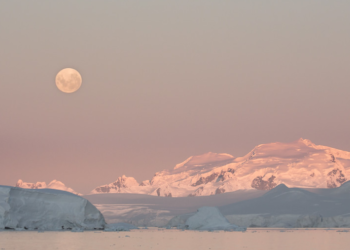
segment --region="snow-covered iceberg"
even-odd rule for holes
[[[196,213],[182,215],[174,217],[169,223],[167,227],[176,227],[181,229],[198,230],[209,230],[207,231],[215,230],[238,231],[245,231],[247,228],[240,227],[233,224],[230,224],[228,220],[222,215],[218,208],[214,207],[200,207]]]
[[[103,216],[98,209],[87,200],[81,197],[68,192],[58,190],[46,189],[41,189],[31,190],[14,187],[4,186],[0,186],[0,229],[17,229],[40,230],[84,229],[90,230],[95,229],[103,229],[106,223]]]

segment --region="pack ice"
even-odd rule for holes
[[[14,187],[4,186],[0,186],[0,229],[15,229],[42,230],[83,229],[103,229],[106,223],[102,214],[87,200],[81,197],[68,192],[58,190],[44,189],[31,190]]]

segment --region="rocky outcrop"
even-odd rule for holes
[[[274,183],[274,180],[276,177],[272,175],[267,181],[263,180],[264,177],[263,176],[259,176],[255,178],[252,182],[251,187],[252,187],[258,190],[270,190],[274,188],[278,184]]]
[[[204,189],[204,187],[199,187],[196,191],[188,195],[188,196],[192,197],[190,196],[201,196],[202,193]]]
[[[225,189],[223,188],[217,188],[215,192],[215,194],[220,194],[225,193]]]
[[[327,187],[330,188],[334,188],[338,187],[343,184],[343,183],[347,181],[347,179],[341,170],[337,168],[333,170],[328,173]]]
[[[201,177],[193,184],[191,185],[195,187],[196,186],[203,185],[201,184],[206,184],[215,180],[216,180],[219,175],[219,173],[214,173],[206,177]]]
[[[157,194],[157,196],[172,197],[172,193],[169,191],[167,187],[163,188],[159,188],[156,190]]]

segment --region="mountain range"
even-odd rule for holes
[[[178,164],[172,169],[168,169],[155,173],[152,179],[139,182],[134,177],[120,176],[114,182],[97,187],[89,194],[126,193],[143,194],[170,197],[203,196],[213,195],[236,191],[253,189],[260,190],[270,190],[280,184],[284,184],[288,187],[303,188],[337,188],[347,181],[350,175],[350,152],[340,150],[326,146],[316,145],[309,140],[303,138],[290,143],[284,143],[278,142],[258,145],[243,157],[237,157],[224,153],[208,153],[190,157]],[[27,183],[19,180],[15,186],[27,188],[50,188],[63,190],[77,194],[78,193],[56,180],[47,185],[43,182]]]
[[[284,184],[289,187],[308,188],[337,188],[347,181],[350,174],[350,152],[340,150],[326,146],[316,145],[309,140],[303,138],[290,143],[283,143],[279,142],[259,145],[243,157],[235,157],[229,154],[217,153],[210,152],[205,154],[190,157],[170,170],[165,170],[155,173],[152,179],[143,181],[139,183],[132,177],[122,176],[112,183],[100,186],[92,190],[91,194],[112,193],[132,193],[171,197],[200,196],[212,195],[244,189],[270,190],[280,184]]]
[[[21,180],[18,180],[15,186],[18,187],[28,189],[53,189],[65,191],[76,194],[77,195],[83,195],[79,193],[74,191],[73,189],[65,186],[65,184],[59,181],[55,180],[51,181],[47,186],[46,182],[40,182],[32,183],[24,182],[20,179]]]

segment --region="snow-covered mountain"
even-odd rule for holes
[[[95,194],[106,193],[134,193],[173,197],[210,195],[230,192],[241,189],[248,189],[269,190],[282,183],[289,187],[312,188],[333,188],[338,187],[350,178],[350,152],[348,152],[325,146],[316,145],[307,139],[300,139],[291,143],[282,143],[278,142],[258,145],[253,150],[243,157],[234,157],[228,154],[209,153],[190,157],[170,170],[166,170],[156,173],[152,179],[139,183],[132,177],[121,176],[115,182],[95,188],[91,193]]]
[[[23,182],[20,178],[15,185],[17,187],[29,189],[53,189],[65,191],[78,195],[83,195],[81,194],[76,192],[71,188],[65,186],[65,184],[59,181],[55,180],[51,181],[47,186],[46,182],[41,182],[31,183]]]

